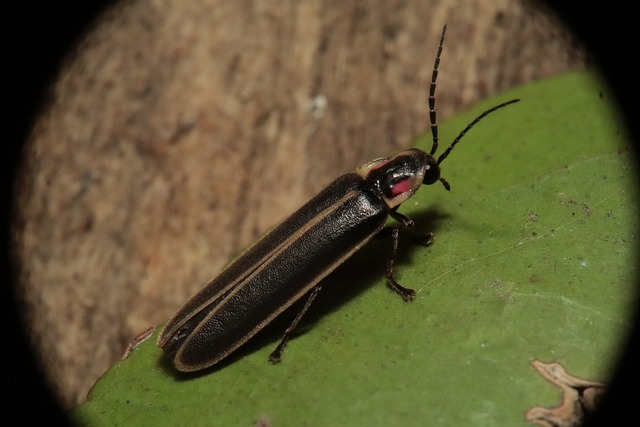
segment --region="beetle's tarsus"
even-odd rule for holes
[[[280,362],[281,360],[281,354],[282,350],[280,345],[278,345],[278,346],[269,356],[269,362],[276,364]]]
[[[401,286],[396,280],[391,277],[387,277],[388,282],[390,287],[402,297],[405,302],[409,302],[409,301],[413,300],[416,294],[415,290]]]
[[[414,241],[424,246],[428,246],[432,244],[434,241],[434,237],[435,237],[434,233],[430,232],[427,233],[423,235],[413,237]]]

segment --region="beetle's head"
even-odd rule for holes
[[[430,153],[415,148],[402,151],[388,157],[374,159],[357,168],[357,172],[364,178],[369,181],[378,189],[387,205],[391,209],[395,208],[412,196],[422,184],[431,185],[438,181],[442,183],[446,190],[450,190],[450,186],[446,180],[440,176],[440,165],[449,155],[453,149],[467,132],[482,119],[489,114],[501,108],[519,101],[519,99],[513,99],[486,110],[465,127],[453,141],[446,150],[442,152],[436,160],[434,156],[438,148],[437,129],[432,125],[433,143]]]
[[[387,157],[375,159],[359,167],[357,171],[362,177],[370,181],[381,192],[382,196],[389,208],[395,208],[412,196],[422,184],[429,185],[440,180],[448,190],[449,187],[445,180],[440,177],[440,169],[436,160],[429,154],[419,149],[408,149]]]

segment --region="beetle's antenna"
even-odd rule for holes
[[[436,79],[437,80],[440,57],[443,49],[443,45],[446,29],[446,24],[445,24],[442,31],[435,59],[432,75],[428,99],[429,111],[429,117],[431,125],[432,138],[433,140],[432,147],[430,151],[430,155],[434,155],[438,147],[438,132],[435,105]]]
[[[520,101],[520,99],[513,99],[495,106],[485,111],[478,116],[461,131],[459,135],[455,138],[451,144],[439,157],[437,161],[438,165],[446,158],[455,146],[472,127],[489,114],[497,110],[506,106]]]

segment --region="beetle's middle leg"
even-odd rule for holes
[[[277,363],[281,360],[281,356],[283,351],[286,346],[291,335],[296,329],[298,324],[303,316],[307,311],[321,289],[321,285],[316,285],[310,292],[307,300],[304,306],[294,319],[289,327],[285,331],[282,337],[280,342],[274,351],[269,355],[269,361],[273,363]]]
[[[399,232],[397,228],[389,227],[384,227],[375,238],[386,238],[390,237],[392,241],[392,250],[387,264],[387,268],[385,276],[391,288],[402,296],[405,301],[411,301],[415,296],[415,290],[403,287],[393,278],[394,262],[398,246]],[[400,222],[410,235],[414,241],[426,246],[432,244],[434,239],[434,234],[430,232],[423,235],[417,235],[413,232],[415,223],[412,219],[400,213],[394,209],[389,213],[396,221]]]
[[[389,227],[384,227],[376,236],[376,238],[391,238],[392,242],[392,249],[388,261],[385,276],[390,287],[399,294],[406,301],[412,300],[415,296],[415,291],[412,289],[403,287],[393,278],[394,262],[397,251],[399,231],[397,228]]]

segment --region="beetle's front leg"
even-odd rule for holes
[[[415,296],[415,291],[412,289],[403,287],[393,278],[394,262],[398,246],[398,240],[399,232],[397,228],[385,227],[376,235],[376,238],[385,238],[390,237],[392,240],[392,250],[388,262],[385,276],[390,287],[395,291],[400,294],[405,301],[411,301]]]
[[[434,237],[434,233],[430,232],[426,233],[423,235],[415,235],[413,231],[415,223],[412,219],[400,213],[395,210],[391,210],[390,214],[396,221],[400,222],[403,226],[408,232],[413,239],[415,241],[425,246],[427,246],[433,243]]]

